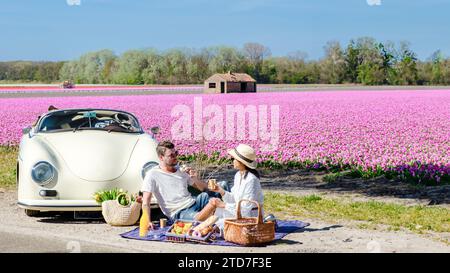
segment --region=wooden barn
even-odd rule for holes
[[[256,92],[256,81],[250,75],[243,73],[235,73],[229,72],[224,74],[215,74],[209,78],[204,82],[204,93],[241,93]]]

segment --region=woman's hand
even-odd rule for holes
[[[224,189],[218,184],[216,182],[216,186],[215,189],[210,189],[210,191],[215,192],[221,194],[222,197],[225,193]]]
[[[208,201],[217,208],[225,208],[225,203],[223,201],[218,198],[212,198]]]

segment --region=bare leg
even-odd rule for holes
[[[198,221],[204,221],[212,215],[214,214],[216,207],[213,203],[211,199],[208,204],[199,212],[195,215],[195,220]]]

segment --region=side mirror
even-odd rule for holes
[[[154,139],[156,135],[159,134],[160,130],[160,127],[158,126],[154,126],[156,127],[152,127],[150,130],[152,134],[152,135]]]
[[[160,132],[160,127],[158,126],[154,126],[156,127],[153,127],[150,129],[152,133],[156,135],[157,134]]]
[[[29,133],[32,129],[32,127],[30,126],[27,127],[22,129],[22,132],[25,136],[25,134],[29,134]]]

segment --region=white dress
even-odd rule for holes
[[[216,208],[215,215],[219,217],[219,221],[216,223],[222,230],[224,225],[224,218],[236,218],[236,211],[237,205],[239,201],[245,199],[255,201],[259,203],[261,210],[262,215],[264,215],[263,210],[263,206],[264,198],[259,179],[252,173],[248,172],[246,178],[242,177],[240,172],[237,172],[234,178],[234,184],[230,192],[225,191],[225,193],[222,198],[225,204],[225,208]],[[253,203],[247,202],[241,202],[241,213],[242,217],[258,217],[258,212],[257,207]]]

